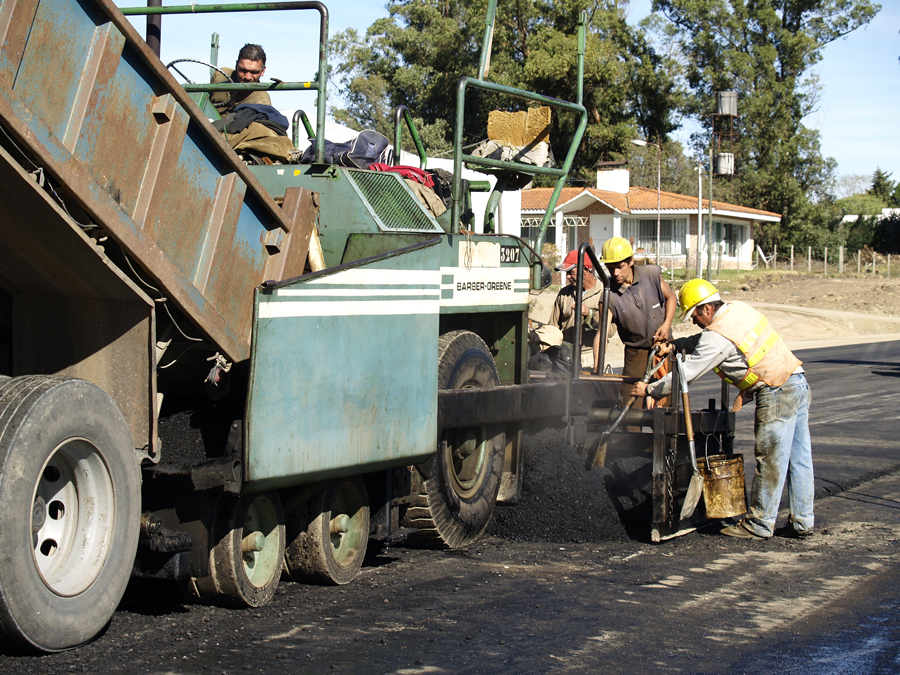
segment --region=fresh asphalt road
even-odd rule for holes
[[[85,673],[136,675],[345,673],[355,675],[430,675],[514,673],[703,674],[893,675],[900,672],[900,430],[894,396],[900,374],[900,341],[796,352],[804,362],[813,392],[811,419],[817,491],[815,536],[809,539],[738,540],[718,535],[715,526],[658,544],[631,540],[562,545],[487,538],[465,549],[449,552],[391,548],[374,552],[353,584],[339,588],[283,583],[272,603],[257,610],[240,611],[183,604],[172,586],[131,586],[108,631],[94,642],[70,652],[42,657],[24,657],[0,653],[0,670],[4,675]],[[752,407],[739,413],[736,445],[752,455]],[[721,390],[714,375],[692,387],[694,408]],[[561,432],[533,451],[567,453]],[[571,486],[559,485],[561,500]]]
[[[810,429],[812,440],[817,497],[846,490],[879,475],[900,470],[900,370],[900,341],[893,341],[806,350],[798,350],[794,352],[802,361],[811,388]],[[736,446],[748,459],[748,473],[752,473],[753,423],[753,404],[736,414]],[[692,408],[704,407],[708,398],[718,397],[721,390],[720,379],[710,372],[691,387]]]

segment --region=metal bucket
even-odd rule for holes
[[[707,518],[722,519],[743,516],[747,511],[743,456],[734,454],[698,457],[698,467],[703,479],[703,495]]]

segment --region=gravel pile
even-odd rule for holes
[[[499,505],[486,531],[488,535],[519,542],[575,543],[628,540],[633,529],[641,527],[649,534],[649,510],[642,508],[641,490],[631,489],[626,496],[614,487],[611,493],[607,486],[615,484],[610,469],[594,468],[589,472],[584,469],[584,460],[567,447],[563,430],[546,430],[527,438],[524,446],[523,483],[518,504],[512,505]],[[616,505],[630,510],[623,516],[617,511]]]

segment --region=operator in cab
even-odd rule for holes
[[[623,376],[631,378],[642,378],[647,368],[650,352],[654,345],[668,342],[671,338],[672,325],[678,304],[676,296],[669,285],[661,276],[661,268],[656,265],[634,265],[634,250],[629,241],[621,237],[612,237],[603,244],[600,263],[606,264],[611,280],[609,319],[617,331],[624,345],[624,361]],[[593,345],[595,372],[599,367],[600,333],[597,332]],[[632,384],[622,384],[622,401],[627,401],[631,394]],[[644,401],[642,397],[636,403],[636,407],[644,408]]]
[[[239,84],[259,83],[266,70],[266,53],[260,45],[247,43],[243,46],[238,54],[235,69],[223,68],[222,70],[230,76],[232,82]],[[215,92],[210,96],[210,100],[222,116],[233,111],[238,105],[271,105],[270,95],[264,91],[243,91],[241,92]],[[220,84],[228,81],[222,73],[216,72],[211,83]]]
[[[222,117],[212,125],[225,135],[227,142],[247,163],[258,164],[290,163],[294,150],[292,142],[288,135],[289,122],[285,116],[272,106],[269,94],[265,91],[238,91],[234,92],[214,92],[209,99]],[[232,82],[239,84],[258,83],[266,71],[266,53],[260,45],[246,43],[239,52],[234,69],[223,69],[230,77]],[[229,80],[221,73],[216,72],[212,83],[224,83]]]

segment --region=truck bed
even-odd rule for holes
[[[285,195],[285,209],[280,208],[236,156],[114,5],[104,0],[3,0],[0,4],[0,124],[28,161],[20,160],[28,171],[39,166],[69,206],[83,212],[88,220],[110,236],[158,291],[150,294],[174,302],[230,360],[239,361],[249,357],[254,288],[263,281],[302,274],[315,213],[310,194]],[[0,227],[26,231],[29,223],[5,221]],[[5,267],[6,255],[0,251],[0,268]],[[37,261],[32,275],[43,274]]]

